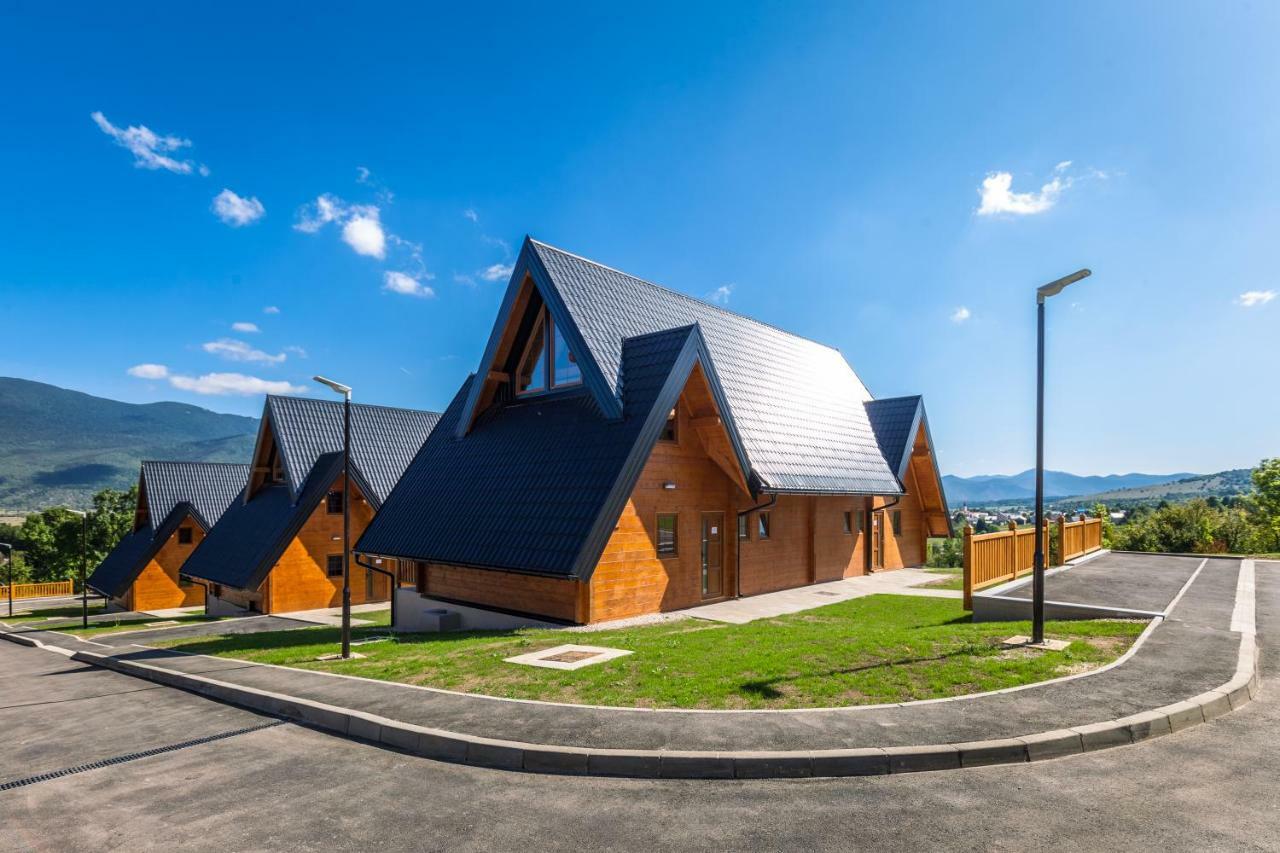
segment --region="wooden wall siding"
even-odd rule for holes
[[[714,462],[704,446],[705,429],[697,426],[707,414],[693,414],[687,388],[677,407],[677,443],[657,442],[604,550],[590,582],[589,621],[597,622],[662,611],[680,609],[702,603],[701,560],[701,512],[724,512],[724,591],[732,596],[734,580],[736,507],[749,505],[747,495],[734,486],[719,460]],[[657,514],[677,513],[677,556],[660,560],[656,547]],[[666,482],[675,483],[676,489],[663,488]]]
[[[426,576],[424,594],[572,622],[586,622],[579,589],[585,585],[575,581],[491,570],[431,563],[425,564]]]
[[[323,496],[317,506],[271,570],[261,588],[264,613],[279,613],[341,606],[342,578],[327,576],[327,559],[329,554],[342,554],[342,513],[329,514]],[[366,569],[356,564],[353,557],[351,564],[351,600],[353,604],[388,600],[390,595],[389,578],[374,572],[373,597],[366,597]],[[355,498],[351,505],[351,542],[356,542],[373,517],[373,510],[352,482],[352,491]],[[341,492],[342,479],[340,475],[330,489]]]
[[[204,532],[189,514],[184,519],[138,575],[125,597],[125,605],[128,609],[141,611],[204,605],[204,589],[202,585],[180,583],[178,578],[180,569],[197,545],[203,540]],[[192,530],[192,544],[179,544],[178,539],[178,529],[189,526]]]

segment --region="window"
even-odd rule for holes
[[[678,436],[677,432],[678,422],[677,410],[674,407],[669,413],[663,430],[658,440],[673,443],[678,441]]]
[[[770,538],[771,522],[771,512],[761,512],[758,514],[757,529],[757,538],[761,540]]]
[[[858,521],[859,526],[858,531],[860,534],[870,528],[870,511],[865,511],[859,514]]]
[[[748,515],[741,514],[737,516],[737,535],[739,540],[747,540],[749,537],[749,530]]]
[[[843,533],[847,535],[852,535],[853,530],[852,513],[848,511],[842,512],[843,526]]]
[[[331,491],[327,494],[326,501],[327,514],[339,514],[343,512],[343,492],[339,491]]]
[[[339,554],[335,555],[328,555],[327,560],[327,575],[330,577],[342,577],[343,573],[343,555]]]
[[[677,524],[678,516],[674,514],[658,514],[657,519],[657,552],[660,557],[675,557],[678,552],[678,533]]]
[[[529,394],[579,384],[582,380],[580,365],[547,311],[544,307],[534,326],[516,378],[516,390],[518,394]]]
[[[178,544],[188,545],[193,543],[193,529],[190,527],[180,527],[178,530]]]
[[[902,533],[902,528],[901,511],[897,510],[894,510],[891,515],[892,523],[892,528],[894,536],[900,536]]]

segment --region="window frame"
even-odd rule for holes
[[[177,542],[181,545],[189,545],[193,544],[194,538],[194,532],[192,526],[188,525],[179,527],[177,531]]]
[[[678,406],[673,406],[664,424],[663,429],[658,440],[662,443],[675,444],[679,444],[679,421]],[[670,428],[670,438],[667,437],[668,427]]]
[[[894,536],[902,536],[902,514],[901,510],[892,510],[890,516],[890,526]]]
[[[655,533],[655,550],[659,559],[670,559],[679,557],[679,513],[656,512]],[[664,553],[662,539],[662,523],[664,519],[671,519],[671,550]]]
[[[757,513],[757,522],[756,526],[757,532],[757,541],[771,539],[771,511],[761,511]]]
[[[340,578],[344,575],[342,571],[343,565],[343,554],[330,554],[326,556],[326,576],[329,578]],[[335,559],[337,562],[338,570],[336,574],[333,573],[333,567]]]
[[[843,535],[853,536],[853,512],[847,510],[842,512],[842,519]]]
[[[737,526],[737,537],[738,541],[750,541],[750,513],[736,515],[738,519]]]
[[[326,515],[339,515],[343,513],[343,505],[345,501],[345,494],[340,490],[335,489],[327,492],[325,499]],[[336,497],[338,501],[338,505],[336,509],[334,507],[334,500]]]
[[[582,368],[581,363],[577,363],[578,376],[575,380],[561,382],[557,382],[555,365],[556,351],[555,341],[558,336],[563,338],[563,334],[559,333],[554,319],[545,303],[539,311],[539,316],[531,328],[515,373],[511,380],[514,386],[515,395],[519,398],[525,398],[562,390],[583,384]],[[524,367],[540,348],[543,367],[537,384],[523,390],[518,387]],[[543,339],[536,349],[533,344],[540,331]],[[573,358],[573,351],[565,340],[565,347]],[[533,375],[531,371],[531,384]]]

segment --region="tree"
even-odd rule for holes
[[[1252,510],[1250,514],[1259,534],[1259,546],[1267,550],[1280,549],[1280,457],[1263,459],[1251,473],[1254,492],[1251,498]]]
[[[132,527],[137,492],[135,487],[128,491],[104,489],[94,496],[92,509],[85,520],[63,507],[54,507],[29,515],[16,531],[14,544],[25,551],[25,560],[32,582],[44,582],[79,578],[82,555],[82,538],[87,530],[87,541],[84,546],[86,570],[89,574]]]
[[[1103,546],[1107,548],[1114,548],[1115,531],[1115,527],[1111,520],[1110,513],[1106,505],[1101,503],[1096,503],[1092,509],[1093,515],[1101,520],[1101,533]]]

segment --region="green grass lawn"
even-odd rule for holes
[[[922,588],[952,590],[963,590],[963,570],[959,568],[927,568],[928,573],[939,575],[938,580],[916,585],[917,588]]]
[[[1065,651],[1044,653],[1000,647],[1002,638],[1031,632],[1029,623],[972,623],[958,600],[879,594],[747,625],[729,625],[693,619],[586,633],[539,630],[412,635],[357,646],[366,659],[320,663],[317,655],[333,652],[339,640],[339,629],[326,627],[155,643],[187,651],[505,697],[622,706],[701,708],[784,708],[853,705],[944,697],[1019,685],[1094,668],[1118,657],[1146,625],[1142,622],[1118,621],[1048,622],[1047,635],[1072,641]],[[633,654],[574,672],[507,664],[503,659],[565,643],[589,644],[631,650]],[[354,638],[385,635],[381,628],[356,628]]]

